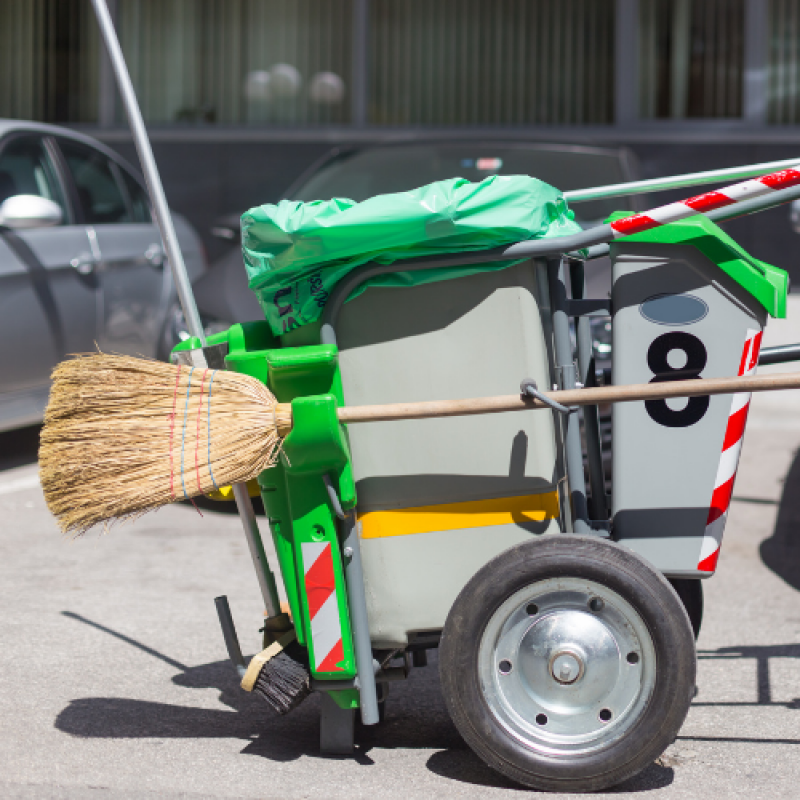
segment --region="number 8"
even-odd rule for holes
[[[695,336],[685,332],[670,332],[657,337],[651,344],[647,353],[648,366],[655,376],[650,383],[694,379],[700,377],[699,373],[705,368],[707,361],[707,352],[701,340]],[[652,419],[659,424],[671,428],[692,426],[700,421],[709,408],[710,398],[707,396],[691,397],[684,409],[674,410],[669,407],[664,399],[645,401],[645,408]],[[668,364],[667,355],[671,350],[679,350],[685,352],[687,360],[684,367],[675,369]]]

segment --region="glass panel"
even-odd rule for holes
[[[351,34],[351,0],[118,0],[119,28],[122,45],[145,116],[149,122],[212,123],[240,123],[244,122],[289,124],[346,123],[349,119],[348,87],[350,82]]]
[[[640,74],[640,115],[644,118],[721,118],[740,117],[742,113],[744,38],[744,0],[640,0],[640,29],[639,52]]]
[[[380,148],[342,157],[326,166],[295,191],[290,199],[308,201],[344,197],[360,202],[376,194],[406,191],[437,180],[459,177],[478,182],[492,174],[518,175],[525,174],[536,177],[564,191],[592,186],[622,182],[627,179],[619,154],[565,147],[561,149],[491,144],[455,144],[451,145],[414,145]],[[619,198],[576,204],[574,209],[579,220],[586,222],[604,218],[620,207]]]
[[[99,54],[99,33],[89,0],[0,0],[0,117],[18,118],[49,122],[95,122],[97,117]]]
[[[614,2],[610,0],[381,0],[371,0],[370,117],[375,124],[535,124],[608,123],[613,122]]]
[[[14,139],[5,146],[0,153],[0,203],[13,196],[21,194],[37,195],[53,201],[61,207],[64,221],[68,220],[68,214],[59,182],[49,156],[39,137],[25,137]]]
[[[800,0],[769,0],[769,85],[768,118],[770,122],[786,124],[800,124]]]
[[[119,173],[122,177],[130,202],[132,213],[133,221],[140,223],[148,223],[152,221],[150,211],[149,199],[145,191],[139,182],[135,179],[122,167],[118,167]]]
[[[90,147],[67,139],[59,139],[59,144],[75,182],[79,199],[83,210],[85,222],[89,224],[105,224],[131,221],[127,205],[113,174],[106,156]]]

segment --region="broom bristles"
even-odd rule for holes
[[[280,446],[275,420],[276,398],[260,381],[240,373],[173,365],[142,358],[94,353],[63,362],[55,368],[39,453],[40,475],[46,501],[63,531],[79,535],[95,525],[133,518],[169,503],[198,496],[220,487],[249,480],[276,463]]]

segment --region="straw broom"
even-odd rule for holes
[[[222,486],[249,480],[276,462],[279,442],[274,420],[275,398],[261,382],[234,372],[177,366],[141,358],[102,354],[77,357],[56,366],[40,444],[40,475],[46,501],[64,531],[79,535],[99,522],[130,519],[171,502],[192,498]]]
[[[135,357],[95,354],[64,361],[56,367],[40,446],[40,474],[46,502],[64,531],[78,536],[96,524],[134,518],[150,510],[178,500],[189,499],[226,485],[246,482],[277,462],[282,439],[292,428],[291,404],[278,404],[275,397],[259,380],[234,372],[177,366]],[[550,398],[564,405],[586,405],[770,390],[800,388],[800,373],[784,373],[761,376],[705,379],[580,389],[547,393]],[[547,408],[541,401],[513,395],[493,397],[338,408],[339,422],[352,423],[467,415]]]

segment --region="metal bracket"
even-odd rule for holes
[[[520,391],[523,398],[529,397],[538,400],[554,410],[565,415],[569,415],[577,411],[579,407],[568,407],[561,404],[539,391],[536,381],[527,377],[520,383]]]
[[[600,317],[610,316],[612,312],[610,299],[596,298],[598,299],[565,299],[564,304],[564,310],[567,315],[573,317],[585,316]]]
[[[170,358],[173,364],[202,368],[215,369],[225,369],[225,358],[228,354],[229,350],[229,345],[227,341],[216,345],[210,345],[189,350],[181,350],[173,352]]]
[[[335,514],[341,520],[345,520],[345,514],[340,502],[338,495],[335,488],[332,483],[331,476],[327,473],[323,473],[322,478],[328,493],[329,498]]]

